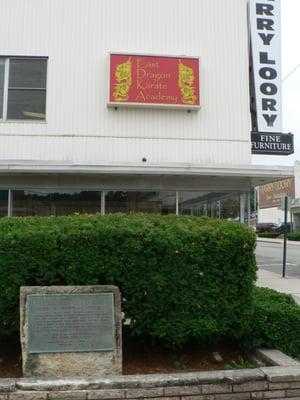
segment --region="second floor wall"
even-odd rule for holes
[[[0,59],[6,60],[13,56],[20,57],[47,57],[47,66],[45,120],[0,120],[0,159],[25,159],[64,160],[80,162],[135,162],[144,157],[153,162],[186,162],[240,164],[250,163],[250,133],[248,57],[247,0],[185,0],[151,0],[42,0],[2,0],[1,5],[0,48]],[[108,55],[110,51],[153,54],[199,56],[201,60],[200,79],[201,111],[188,113],[180,110],[124,109],[107,109],[108,85]]]

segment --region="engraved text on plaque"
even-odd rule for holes
[[[79,293],[75,294],[36,294],[28,295],[27,300],[28,326],[28,353],[58,352],[74,352],[109,351],[114,350],[115,346],[115,341],[114,332],[115,328],[114,313],[114,302],[112,293]]]

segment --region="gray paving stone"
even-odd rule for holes
[[[182,395],[181,400],[215,400],[215,396],[213,395],[197,395],[195,396],[183,396]]]
[[[294,381],[296,382],[269,382],[269,390],[284,389],[296,388],[300,388],[300,382],[298,381]]]
[[[86,400],[87,398],[87,392],[85,391],[67,391],[61,392],[50,392],[48,395],[48,400]]]
[[[3,392],[11,392],[16,390],[16,380],[14,379],[0,379],[0,393]]]
[[[264,372],[269,382],[283,382],[300,381],[300,365],[298,366],[292,366],[280,367],[282,366],[274,367],[263,367],[259,369]]]
[[[300,389],[288,389],[286,393],[287,393],[287,397],[294,397],[299,396],[300,398]]]
[[[47,400],[47,392],[35,392],[28,391],[24,392],[20,392],[10,393],[9,396],[9,400]]]
[[[147,389],[129,389],[125,391],[126,393],[126,397],[131,399],[133,398],[137,399],[138,398],[163,397],[164,395],[164,389],[162,388],[149,388]]]
[[[300,363],[292,358],[288,356],[280,351],[272,349],[258,349],[256,352],[259,357],[264,360],[267,364],[275,366],[300,366]]]
[[[251,399],[273,399],[284,398],[285,396],[285,391],[281,390],[277,390],[279,391],[273,391],[255,392],[251,393]]]
[[[232,393],[230,394],[219,394],[215,395],[215,400],[246,400],[250,399],[250,393]]]
[[[88,392],[87,396],[88,400],[110,399],[120,399],[125,398],[126,392],[124,389],[112,389],[110,390],[100,390],[88,391]]]
[[[203,385],[202,388],[202,393],[205,394],[211,394],[224,393],[228,393],[232,392],[232,385],[228,384],[213,384],[211,385]]]
[[[241,384],[237,384],[233,385],[233,392],[245,392],[256,391],[267,390],[268,388],[268,382],[266,381],[257,381],[259,382],[253,381],[255,382],[249,382]]]
[[[164,390],[165,395],[168,396],[179,395],[177,396],[188,395],[198,395],[202,393],[202,386],[200,385],[194,385],[192,386],[184,386],[166,387]]]

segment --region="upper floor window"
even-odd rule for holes
[[[0,58],[0,119],[5,120],[45,120],[46,106],[46,87],[47,65],[47,58],[6,57]]]

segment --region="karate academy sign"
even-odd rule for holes
[[[110,56],[110,73],[109,96],[108,106],[115,107],[140,107],[163,108],[175,108],[193,110],[198,110],[200,106],[199,73],[199,58],[167,56],[143,55],[112,53]]]
[[[293,135],[289,134],[282,134],[281,73],[281,7],[280,0],[249,0],[250,10],[251,49],[252,51],[252,74],[254,81],[252,85],[254,93],[251,95],[255,97],[256,121],[255,131],[252,132],[252,154],[258,154],[287,155],[293,153]]]

